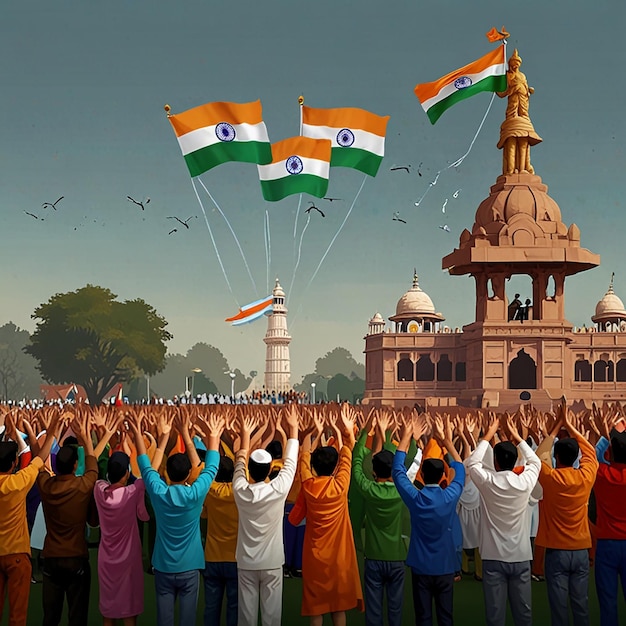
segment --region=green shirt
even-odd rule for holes
[[[391,481],[377,482],[366,476],[363,470],[363,459],[369,451],[365,446],[367,432],[363,431],[360,435],[353,452],[353,479],[362,498],[365,515],[365,540],[364,553],[366,558],[375,560],[392,561],[402,561],[406,559],[407,551],[402,536],[403,516],[405,507],[395,486]]]

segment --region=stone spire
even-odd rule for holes
[[[287,327],[287,309],[285,305],[285,293],[277,277],[273,291],[273,312],[268,318],[267,331],[264,340],[266,347],[266,357],[264,383],[267,392],[291,390],[290,373],[290,361],[289,346],[291,339]]]

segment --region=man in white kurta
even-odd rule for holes
[[[298,431],[298,417],[293,405],[287,414],[288,437],[283,467],[273,480],[268,481],[257,473],[257,482],[247,478],[248,451],[251,432],[256,424],[255,419],[243,418],[241,449],[237,452],[233,480],[233,492],[239,515],[238,535],[236,552],[239,591],[238,626],[257,626],[259,600],[263,626],[280,626],[282,611],[283,566],[284,562],[283,529],[284,505],[295,475],[299,450]],[[271,456],[264,450],[255,450],[251,455],[251,461],[256,464],[255,473],[259,471],[259,466],[267,465],[267,476],[270,470]]]

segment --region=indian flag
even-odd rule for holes
[[[273,295],[266,296],[267,297],[243,306],[236,315],[226,319],[227,322],[232,322],[233,326],[239,325],[251,322],[257,319],[263,315],[269,315],[273,310]]]
[[[303,126],[302,131],[303,136],[319,139],[327,139],[331,141],[332,149],[331,166],[351,167],[371,176],[376,175],[384,154],[386,127],[390,116],[379,116],[359,108],[345,108],[321,109],[302,106],[302,113]]]
[[[263,120],[261,102],[257,101],[248,103],[212,102],[193,108],[181,113],[168,116],[177,138],[191,176],[195,177],[225,162],[234,161],[263,164],[272,162],[271,146],[265,124]]]
[[[501,45],[481,58],[459,69],[452,72],[433,82],[420,84],[415,87],[415,93],[433,125],[446,110],[456,103],[483,91],[490,91],[501,92],[506,90],[507,85],[506,76],[507,66],[505,58],[505,46]]]
[[[322,197],[327,193],[331,156],[331,143],[327,140],[298,136],[281,141],[272,145],[273,162],[267,165],[258,165],[259,178],[264,199],[268,201],[278,201],[292,194],[305,193],[318,197]]]

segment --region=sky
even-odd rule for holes
[[[168,320],[169,353],[183,353],[200,340],[220,348],[233,368],[263,371],[265,320],[234,328],[223,322],[243,305],[267,294],[277,276],[287,292],[293,383],[314,369],[316,359],[340,345],[362,362],[367,321],[378,311],[387,319],[418,271],[420,285],[452,328],[474,321],[474,281],[442,272],[440,260],[458,246],[461,231],[473,225],[475,211],[501,172],[501,153],[496,147],[506,102],[496,97],[477,136],[492,94],[482,93],[451,108],[432,126],[412,91],[417,83],[431,81],[482,56],[493,48],[484,35],[493,26],[510,31],[508,57],[517,47],[530,85],[534,87],[529,114],[543,142],[532,149],[532,164],[560,207],[564,223],[579,225],[582,246],[601,255],[601,267],[566,279],[566,316],[574,325],[588,324],[615,271],[615,292],[626,299],[624,260],[624,144],[626,140],[623,32],[626,21],[624,0],[528,0],[523,3],[498,0],[383,1],[187,0],[178,4],[161,0],[111,0],[105,3],[32,0],[6,0],[0,25],[2,108],[0,123],[0,248],[1,325],[9,321],[33,332],[33,310],[54,295],[94,284],[109,288],[121,299],[143,298]],[[376,178],[368,177],[348,219],[340,230],[365,176],[356,170],[332,167],[328,195],[341,199],[331,202],[303,196],[294,237],[299,196],[272,203],[263,200],[254,164],[228,163],[208,172],[201,178],[232,227],[246,262],[220,213],[202,191],[201,197],[231,289],[223,274],[180,150],[163,108],[167,102],[174,114],[210,101],[261,102],[271,142],[299,134],[299,94],[309,106],[325,108],[350,106],[389,116],[384,160]],[[327,217],[313,212],[305,232],[303,213],[313,199]],[[177,224],[171,217],[190,218],[190,228],[168,234]],[[510,288],[530,295],[530,278]],[[127,200],[128,195],[140,201],[150,198],[144,210]],[[468,151],[472,148],[459,168],[446,167]],[[64,195],[55,210],[41,206]],[[269,217],[269,245],[264,237],[266,211]],[[410,173],[389,168],[410,164]],[[406,224],[392,220],[397,211]]]

